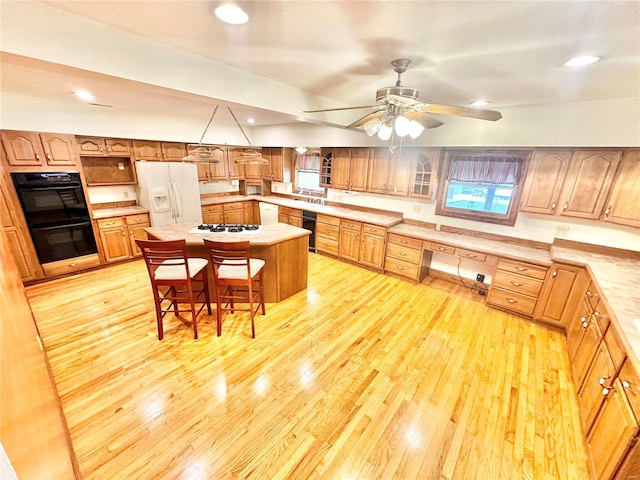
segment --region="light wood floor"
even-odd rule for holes
[[[199,340],[193,341],[191,329],[176,319],[165,320],[165,339],[158,342],[148,276],[141,260],[27,288],[27,293],[48,352],[82,473],[86,479],[415,479],[589,479],[565,341],[560,333],[484,306],[485,299],[452,282],[430,278],[416,285],[310,253],[308,289],[279,304],[267,304],[267,315],[256,318],[256,339],[251,340],[249,322],[244,313],[226,317],[221,338],[215,336],[215,315],[199,317]]]

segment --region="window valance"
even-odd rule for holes
[[[515,185],[518,181],[520,174],[523,158],[519,157],[513,157],[477,155],[456,155],[451,157],[451,167],[449,173],[449,177],[450,181],[485,183],[509,185]]]

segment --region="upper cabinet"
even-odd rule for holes
[[[387,148],[373,148],[370,160],[367,192],[403,196],[410,196],[431,199],[434,193],[440,153],[440,148],[416,148],[410,147],[402,149],[397,149],[391,154]]]
[[[169,142],[146,141],[142,140],[133,140],[133,152],[135,160],[160,161],[170,161],[179,162],[187,154],[185,145],[183,143]]]
[[[223,180],[228,179],[228,155],[226,149],[220,148],[216,148],[214,151],[214,156],[217,160],[217,163],[209,162],[201,162],[197,164],[198,179],[200,181]]]
[[[409,196],[428,199],[432,199],[435,192],[436,183],[440,153],[440,149],[436,148],[420,148],[410,150],[407,155],[410,161],[411,169],[409,184]]]
[[[132,156],[132,149],[131,140],[110,138],[90,137],[84,137],[76,136],[76,140],[79,148],[79,154],[82,156]]]
[[[622,151],[614,150],[576,150],[572,152],[564,151],[536,151],[523,190],[521,210],[542,213],[590,219],[598,219],[602,214],[609,190],[622,156]]]
[[[604,213],[604,221],[625,225],[640,227],[640,150],[629,150],[624,152],[623,158],[617,174],[614,180],[609,196]]]
[[[13,167],[72,166],[76,166],[77,152],[77,147],[74,135],[45,133],[12,131],[2,131],[1,134],[8,165]]]
[[[280,182],[291,182],[291,176],[294,160],[293,149],[280,147],[263,147],[261,151],[262,156],[270,162],[262,166],[262,175],[264,179]]]
[[[369,168],[370,148],[334,148],[332,160],[332,187],[337,189],[359,191],[366,192],[368,170]]]
[[[333,171],[332,167],[333,163],[332,161],[333,151],[331,148],[322,147],[320,155],[321,155],[320,168],[320,179],[319,183],[321,187],[333,188]]]

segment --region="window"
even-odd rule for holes
[[[324,195],[324,188],[320,186],[320,152],[308,151],[306,153],[297,156],[295,164],[295,180],[294,189],[298,190],[303,189],[310,192],[322,192]]]
[[[515,224],[522,187],[526,161],[529,153],[514,152],[489,153],[449,152],[442,169],[445,180],[444,188],[439,191],[435,214],[500,224],[511,225]]]

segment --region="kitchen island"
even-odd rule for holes
[[[307,287],[308,258],[308,230],[281,223],[269,225],[264,225],[260,233],[199,233],[189,233],[198,227],[197,221],[178,224],[152,227],[145,229],[150,239],[165,240],[186,240],[188,256],[193,257],[208,258],[208,253],[204,245],[203,239],[226,242],[249,241],[251,246],[251,257],[263,259],[266,263],[264,269],[264,283],[265,303],[277,303],[302,290]],[[213,273],[209,264],[210,291],[214,299]]]

